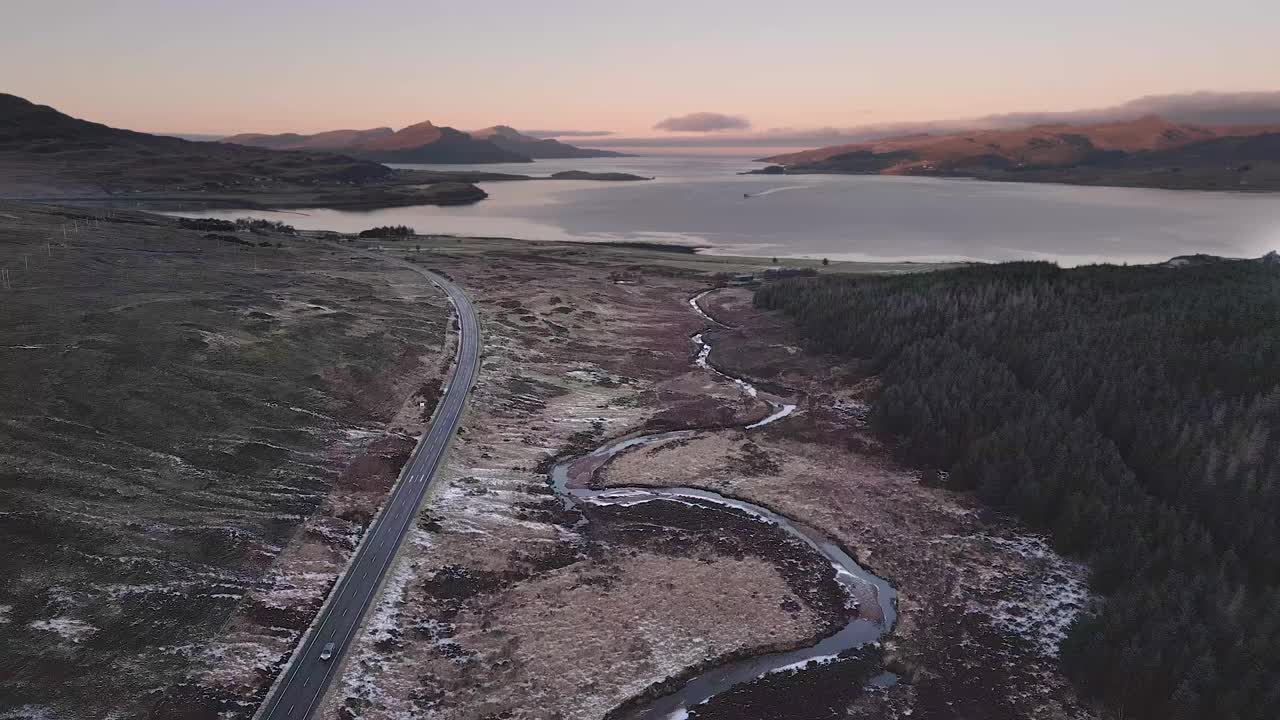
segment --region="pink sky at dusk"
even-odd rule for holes
[[[279,0],[200,2],[185,0],[20,0],[5,3],[3,40],[0,44],[0,89],[99,122],[141,130],[190,133],[283,132],[408,125],[426,119],[468,130],[500,123],[524,129],[608,130],[627,137],[682,136],[654,126],[667,118],[705,111],[741,118],[753,131],[974,117],[995,113],[1105,107],[1149,94],[1280,89],[1280,53],[1275,48],[1280,2],[1225,0],[1215,3],[1150,0],[1060,3],[1005,0],[897,3],[838,0],[802,2],[590,2],[568,1],[460,3],[408,0],[285,2]]]

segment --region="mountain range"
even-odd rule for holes
[[[624,153],[599,149],[579,147],[552,139],[544,139],[524,134],[508,126],[498,125],[469,133],[472,137],[488,140],[508,150],[526,155],[534,159],[570,159],[608,157],[626,157]]]
[[[0,195],[10,197],[115,199],[124,196],[132,203],[149,202],[241,207],[336,207],[356,209],[432,204],[463,204],[482,200],[487,194],[462,174],[394,170],[380,163],[322,150],[281,150],[227,143],[194,141],[115,128],[77,118],[10,94],[0,94]]]
[[[269,182],[296,184],[378,181],[389,177],[393,171],[377,163],[326,152],[282,152],[230,144],[193,141],[120,129],[72,117],[50,107],[36,104],[15,95],[0,93],[0,189],[9,194],[52,194],[209,188]]]
[[[484,163],[529,162],[536,159],[615,157],[623,154],[610,151],[581,148],[554,140],[538,138],[520,133],[511,127],[499,125],[468,133],[423,121],[397,131],[387,127],[359,130],[336,130],[307,135],[293,133],[277,134],[239,134],[223,138],[221,142],[273,149],[331,151],[383,163],[452,163],[463,164]]]
[[[1050,124],[1017,129],[986,130],[937,135],[917,134],[777,155],[761,159],[774,165],[756,173],[834,173],[963,176],[991,179],[1214,189],[1280,189],[1280,125],[1200,125],[1171,122],[1156,115],[1129,120],[1086,125]]]

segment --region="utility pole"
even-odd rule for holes
[[[29,254],[23,254],[24,264],[24,269],[26,272],[30,272]]]

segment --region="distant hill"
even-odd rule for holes
[[[386,163],[465,164],[517,162],[531,162],[530,155],[509,149],[487,139],[479,138],[452,128],[422,122],[396,131],[384,127],[365,130],[337,130],[308,135],[290,133],[277,135],[245,134],[229,136],[223,142],[264,148],[298,150],[325,150],[339,152],[363,159]]]
[[[275,135],[263,134],[243,134],[222,138],[221,142],[277,149],[298,150],[326,150],[333,151],[392,135],[394,131],[386,126],[368,130],[338,130],[309,135],[289,133]]]
[[[991,130],[945,135],[914,135],[784,154],[763,159],[779,166],[765,171],[772,173],[845,173],[966,176],[988,179],[1175,188],[1280,190],[1280,126],[1206,126],[1172,123],[1154,115],[1128,121],[1093,125],[1041,125],[1015,130]]]
[[[534,159],[563,159],[609,157],[625,157],[624,153],[598,149],[582,148],[552,139],[543,139],[523,134],[508,126],[497,125],[470,133],[473,138],[488,140],[499,146],[511,151],[523,154]]]
[[[67,194],[88,194],[125,191],[215,189],[266,183],[310,184],[335,181],[367,181],[389,177],[391,170],[379,164],[331,153],[276,152],[264,149],[210,142],[197,142],[115,128],[76,118],[10,94],[0,94],[0,191],[8,195]]]
[[[989,130],[943,135],[920,134],[861,143],[827,147],[769,157],[765,161],[785,165],[820,162],[851,153],[869,153],[875,156],[898,152],[901,159],[891,168],[906,170],[918,165],[948,166],[979,163],[1036,166],[1056,166],[1077,163],[1099,153],[1114,151],[1132,152],[1169,149],[1220,137],[1253,135],[1269,132],[1280,132],[1280,127],[1238,126],[1210,127],[1172,123],[1156,116],[1149,116],[1130,121],[1093,125],[1040,125],[1014,130]]]

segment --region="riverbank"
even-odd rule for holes
[[[651,503],[576,511],[563,505],[547,484],[554,457],[570,457],[637,430],[752,424],[771,414],[768,405],[697,365],[693,336],[709,325],[687,304],[726,259],[601,246],[428,238],[421,253],[392,250],[450,274],[478,299],[488,349],[467,422],[391,584],[325,709],[326,717],[392,718],[407,713],[479,718],[497,714],[597,718],[662,694],[692,674],[730,659],[805,645],[828,632],[837,601],[822,586],[823,571],[805,569],[818,555],[792,552],[753,522],[726,523],[717,512]],[[739,477],[736,493],[826,531],[895,585],[905,577],[902,626],[884,646],[888,663],[904,679],[896,685],[862,691],[863,657],[771,676],[768,702],[749,685],[742,692],[768,707],[819,708],[869,717],[881,712],[943,712],[949,702],[1048,717],[1085,717],[1051,663],[984,610],[1022,603],[1045,587],[1039,563],[1015,551],[1026,540],[996,521],[979,518],[973,506],[919,482],[910,470],[885,464],[881,450],[845,442],[857,429],[851,416],[818,414],[806,398],[801,413],[722,446],[704,447],[741,430],[714,431],[621,455],[601,476],[616,483],[632,462],[672,470],[631,484],[699,484],[720,477]],[[857,511],[836,522],[817,499],[839,483],[839,508]],[[760,349],[738,348],[714,333],[712,361]],[[839,373],[817,359],[796,368],[827,381]],[[858,683],[853,692],[844,684],[811,695],[819,676]],[[697,708],[700,717],[734,716],[716,701]],[[765,379],[762,388],[790,386],[790,371]],[[676,466],[709,470],[700,478]]]
[[[1024,184],[1055,184],[1076,186],[1253,194],[1280,194],[1280,164],[1273,164],[1247,174],[1237,166],[1200,168],[1188,173],[1179,167],[1154,170],[1148,168],[1103,170],[1091,168],[1043,169],[969,169],[951,172],[925,171],[902,172],[902,176]],[[771,176],[882,175],[880,172],[849,169],[819,163],[810,165],[800,164],[792,166],[772,165],[747,171],[742,174]]]
[[[81,204],[105,208],[123,208],[152,211],[241,210],[271,211],[278,210],[327,209],[345,211],[362,211],[419,206],[453,206],[474,204],[490,196],[475,183],[582,180],[600,182],[627,182],[653,179],[625,173],[567,171],[545,176],[520,175],[479,171],[444,171],[393,169],[381,177],[363,179],[358,182],[307,181],[298,183],[257,180],[242,187],[240,182],[207,184],[194,187],[170,186],[155,188],[147,184],[128,184],[107,193],[86,189],[70,192],[59,192],[57,186],[46,188],[38,195],[20,195],[26,186],[6,186],[0,182],[0,192],[13,197],[11,201]]]
[[[620,456],[600,473],[602,487],[644,485],[698,487],[759,504],[812,525],[851,550],[858,561],[891,580],[898,590],[899,625],[884,644],[886,665],[903,677],[898,685],[850,696],[846,689],[813,681],[826,670],[815,668],[740,689],[736,693],[784,706],[843,698],[854,717],[927,716],[1088,717],[1054,666],[1057,642],[1085,603],[1084,568],[1055,556],[1041,540],[1019,532],[1016,526],[982,511],[969,496],[942,491],[891,460],[880,439],[863,424],[869,383],[846,385],[839,362],[804,354],[785,322],[751,308],[749,292],[732,289],[713,292],[702,300],[710,315],[727,325],[707,332],[715,348],[709,360],[724,370],[777,392],[797,392],[801,405],[791,417],[751,433],[733,430],[703,432],[685,442]],[[696,709],[695,718],[733,717],[741,705],[722,697]]]

